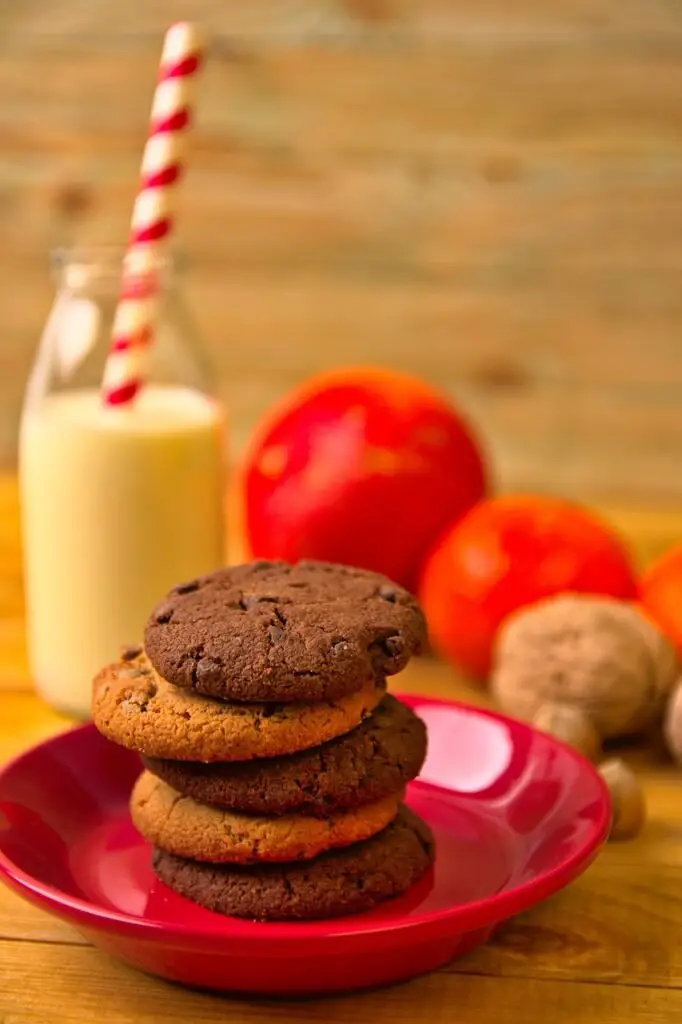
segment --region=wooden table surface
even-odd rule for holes
[[[504,927],[493,942],[434,974],[385,990],[341,998],[280,1002],[224,997],[184,990],[121,965],[89,945],[70,927],[33,908],[0,885],[0,1024],[35,1022],[200,1022],[228,1021],[232,1024],[297,1024],[301,1022],[372,1024],[456,1022],[460,1024],[520,1024],[539,1019],[552,1024],[661,1024],[682,1019],[682,776],[658,750],[630,749],[625,756],[641,770],[651,813],[645,832],[634,842],[609,845],[593,867],[568,889]],[[68,727],[70,721],[49,709],[33,695],[24,652],[23,615],[16,491],[13,480],[0,478],[0,763],[42,739]],[[640,561],[645,562],[682,535],[682,513],[604,509],[630,536]],[[425,660],[408,669],[399,682],[402,689],[481,701],[445,666]]]

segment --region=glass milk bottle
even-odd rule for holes
[[[220,405],[210,396],[196,331],[183,303],[178,266],[167,257],[156,269],[161,283],[161,302],[151,353],[150,373],[134,404],[106,407],[100,389],[121,282],[122,250],[103,250],[59,253],[55,261],[57,292],[27,387],[20,430],[19,463],[30,664],[38,691],[52,706],[82,718],[89,717],[92,676],[103,666],[117,657],[123,645],[139,643],[149,611],[170,587],[224,563],[223,479],[223,415]]]

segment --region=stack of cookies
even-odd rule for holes
[[[385,677],[401,670],[424,641],[423,613],[412,596],[383,577],[361,570],[315,562],[289,564],[262,562],[224,569],[174,588],[153,612],[145,629],[144,648],[125,650],[120,661],[100,671],[93,686],[93,719],[106,737],[141,754],[144,767],[130,798],[133,824],[154,847],[153,864],[157,876],[175,891],[214,911],[257,919],[332,917],[363,910],[406,891],[424,874],[434,858],[430,829],[401,803],[406,784],[419,773],[427,751],[424,723],[408,708],[386,692]]]

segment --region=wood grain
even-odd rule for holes
[[[172,1022],[214,1022],[228,1018],[234,1024],[342,1024],[374,1024],[378,1021],[412,1024],[426,1020],[439,1024],[457,1020],[458,1024],[517,1024],[521,1020],[546,1019],[559,1024],[621,1024],[667,1024],[682,1012],[682,990],[607,983],[558,982],[526,977],[497,977],[441,972],[390,989],[338,999],[281,1002],[237,999],[178,990],[156,979],[146,977],[88,947],[68,947],[30,942],[21,944],[0,942],[0,976],[7,982],[0,992],[0,1012],[6,1013],[7,1024],[44,1023],[46,1007],[59,1014],[48,1019],[64,1022],[94,1020],[106,1005],[107,1020],[143,1024],[156,1024],[161,1019]]]
[[[135,27],[135,38],[155,43],[170,21],[188,17],[201,20],[212,34],[222,33],[234,39],[271,40],[285,46],[297,40],[328,39],[344,42],[377,43],[376,28],[410,29],[427,39],[472,39],[477,41],[504,37],[508,42],[522,41],[529,35],[547,40],[622,39],[646,40],[680,33],[680,14],[676,5],[663,3],[652,4],[647,0],[625,0],[616,6],[608,0],[556,0],[550,7],[541,0],[524,0],[510,8],[505,0],[480,0],[474,9],[464,0],[428,0],[424,4],[403,0],[338,0],[322,5],[315,0],[253,0],[247,5],[225,4],[223,0],[168,0],[141,5],[124,0],[105,12],[92,6],[91,0],[53,0],[48,23],[39,0],[28,0],[20,6],[4,6],[0,13],[1,22],[7,30],[18,28],[50,45],[56,35],[83,41],[106,38],[114,45],[130,40],[132,23]]]
[[[313,371],[340,362],[387,362],[440,383],[478,423],[495,461],[502,487],[562,491],[574,496],[678,503],[682,496],[678,457],[682,442],[678,396],[682,373],[676,326],[682,312],[682,155],[678,112],[682,78],[682,14],[675,4],[578,0],[469,3],[403,0],[261,0],[241,5],[210,1],[93,5],[90,0],[53,0],[48,14],[35,2],[1,6],[0,16],[0,128],[3,134],[0,216],[3,239],[3,335],[0,344],[0,462],[13,463],[21,389],[52,297],[45,252],[56,244],[125,238],[162,31],[176,15],[201,18],[213,37],[182,208],[181,239],[195,266],[188,285],[233,421],[235,454],[264,410],[288,387]]]

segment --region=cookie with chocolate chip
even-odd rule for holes
[[[155,609],[145,628],[145,652],[160,675],[176,686],[230,701],[284,702],[333,700],[359,690],[371,679],[380,679],[403,669],[412,655],[419,652],[425,639],[425,619],[416,599],[404,589],[373,572],[321,562],[259,562],[222,569],[174,588]]]
[[[253,814],[284,815],[296,812],[308,815],[325,816],[338,810],[361,807],[398,791],[418,775],[426,756],[426,731],[424,723],[411,709],[391,695],[386,695],[381,703],[363,723],[351,731],[314,748],[294,754],[245,762],[205,763],[143,757],[146,767],[178,792],[200,803]]]
[[[145,771],[138,778],[130,798],[130,810],[133,823],[143,837],[155,846],[177,855],[204,862],[234,863],[286,862],[312,859],[322,852],[356,843],[372,836],[387,826],[397,815],[403,793],[399,792],[359,808],[340,811],[323,818],[296,813],[280,816],[255,815],[204,805],[178,793],[160,779]]]
[[[158,878],[176,892],[202,906],[219,913],[259,920],[332,918],[368,910],[382,902],[405,893],[426,874],[434,859],[434,843],[431,831],[424,822],[406,807],[402,807],[392,823],[371,838],[348,847],[322,854],[311,861],[283,864],[238,865],[200,863],[156,849],[153,856],[153,868]]]
[[[93,723],[102,734],[116,743],[150,757],[194,761],[238,761],[279,756],[316,746],[353,729],[363,721],[385,696],[385,687],[370,680],[362,689],[338,700],[309,703],[231,703],[198,694],[186,688],[175,687],[159,676],[139,649],[131,649],[117,662],[105,667],[93,681],[92,706]]]

